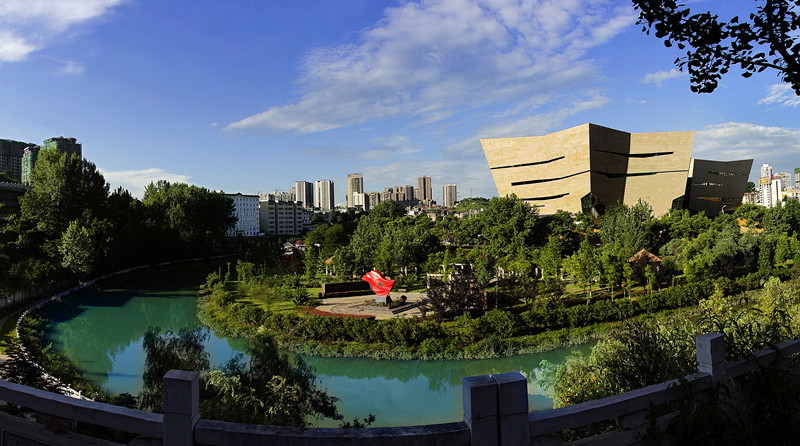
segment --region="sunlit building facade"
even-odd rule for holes
[[[552,214],[560,210],[598,215],[617,203],[633,205],[642,200],[651,205],[655,215],[662,215],[672,208],[682,208],[693,204],[687,192],[694,132],[629,133],[593,124],[585,124],[543,136],[480,139],[500,197],[514,195],[538,208],[541,214]],[[739,204],[748,178],[744,176],[739,179],[744,181],[737,200]],[[726,197],[735,193],[726,191],[721,195]]]

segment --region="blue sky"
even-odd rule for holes
[[[744,80],[735,69],[723,79],[716,93],[700,95],[690,93],[688,78],[673,68],[680,51],[642,33],[630,2],[621,0],[490,0],[402,1],[352,0],[274,1],[4,0],[0,3],[0,138],[39,143],[51,136],[73,136],[83,143],[84,156],[97,164],[113,187],[121,185],[140,197],[147,182],[163,178],[231,192],[288,191],[296,180],[333,179],[338,203],[344,202],[346,173],[363,172],[366,192],[400,184],[416,185],[418,175],[432,176],[434,199],[441,199],[442,184],[456,183],[461,197],[497,194],[479,142],[479,138],[540,135],[589,122],[630,132],[696,131],[694,157],[725,160],[754,158],[752,179],[766,162],[778,173],[800,167],[800,100],[769,70]],[[691,1],[692,8],[716,11],[722,18],[747,15],[753,0]]]

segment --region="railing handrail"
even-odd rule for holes
[[[79,399],[18,384],[0,380],[0,399],[9,403],[25,407],[46,414],[105,427],[116,428],[123,426],[125,431],[156,438],[162,438],[163,415],[94,401]]]
[[[668,381],[623,393],[564,407],[529,413],[529,419],[531,423],[536,423],[536,433],[552,433],[567,429],[572,429],[646,409],[652,406],[664,404],[680,399],[686,395],[685,391],[679,379]],[[711,387],[711,376],[706,373],[696,373],[685,378],[687,384],[691,385],[694,391],[702,391]]]
[[[280,440],[291,440],[292,445],[301,440],[311,443],[334,444],[353,444],[352,440],[357,439],[363,442],[392,438],[391,445],[416,445],[469,444],[470,428],[463,422],[455,422],[439,424],[396,427],[373,427],[346,429],[338,428],[306,428],[262,425],[244,424],[200,419],[194,428],[195,443],[217,445],[240,444],[281,444]]]

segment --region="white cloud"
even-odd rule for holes
[[[522,136],[534,136],[547,134],[557,129],[565,119],[581,112],[601,107],[611,100],[598,92],[590,91],[584,93],[584,96],[573,99],[571,104],[551,112],[533,114],[520,117],[516,116],[481,128],[474,134],[445,148],[445,152],[478,158],[483,161],[483,170],[488,170],[479,140],[483,138],[492,138]],[[569,102],[562,98],[561,102]]]
[[[687,77],[687,73],[678,70],[673,68],[668,71],[659,71],[652,73],[648,73],[642,78],[640,82],[644,84],[655,84],[660,87],[662,86],[665,81],[676,78]]]
[[[800,96],[796,95],[794,91],[789,84],[775,84],[770,86],[767,95],[758,102],[760,104],[775,104],[775,103],[787,106],[796,107],[800,105]]]
[[[128,190],[133,195],[141,198],[144,192],[145,187],[152,182],[156,182],[163,179],[172,183],[179,182],[187,182],[191,177],[187,175],[172,173],[159,168],[150,168],[139,170],[111,171],[99,169],[105,178],[112,186],[112,190],[119,186],[121,186]]]
[[[592,61],[583,59],[588,50],[609,40],[635,21],[635,14],[631,7],[613,7],[619,4],[612,0],[555,0],[545,1],[523,0],[433,0],[424,2],[405,2],[401,6],[385,8],[383,19],[361,32],[357,43],[310,49],[303,60],[300,96],[295,100],[227,125],[226,130],[260,128],[278,131],[310,133],[402,115],[414,116],[423,122],[433,122],[448,118],[460,111],[498,104],[513,106],[526,98],[545,95],[557,88],[562,90],[586,83],[597,77]]]
[[[31,53],[44,47],[62,37],[67,32],[82,24],[100,17],[110,12],[113,8],[128,0],[1,0],[0,5],[0,62],[16,62],[23,61]]]
[[[772,164],[776,172],[783,171],[791,171],[796,167],[800,167],[800,129],[764,126],[746,123],[731,122],[707,126],[696,132],[693,154],[696,158],[721,160],[726,161],[742,159],[754,159],[753,169],[757,170],[763,163]]]
[[[27,56],[30,53],[37,49],[36,45],[29,42],[24,38],[19,36],[14,31],[0,29],[0,62],[16,62],[24,60]]]
[[[78,62],[72,61],[65,61],[61,69],[57,71],[57,74],[62,75],[82,75],[85,71],[85,66]]]

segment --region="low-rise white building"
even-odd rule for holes
[[[235,194],[225,194],[234,201],[234,215],[237,219],[233,228],[229,229],[227,236],[233,236],[239,235],[246,236],[257,236],[260,229],[259,204],[259,195],[246,195],[239,193]]]

